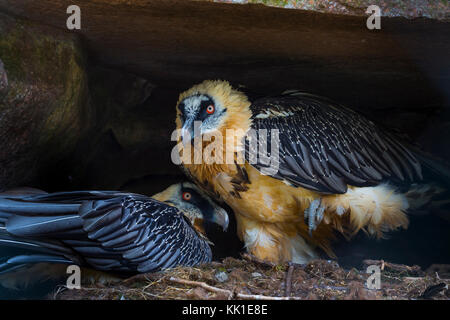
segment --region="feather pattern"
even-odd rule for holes
[[[35,253],[26,255],[9,256],[0,261],[0,273],[8,272],[28,263],[48,262],[53,263],[75,263],[107,271],[148,272],[183,264],[190,266],[210,261],[212,256],[211,250],[206,239],[197,232],[182,212],[175,207],[142,195],[105,191],[82,191],[32,195],[0,195],[0,214],[4,222],[0,224],[0,246],[26,249]]]
[[[272,176],[278,179],[287,181],[298,187],[302,187],[323,193],[340,194],[347,192],[348,185],[360,187],[375,186],[386,180],[401,183],[409,183],[421,180],[422,176],[420,163],[393,135],[377,126],[372,122],[355,112],[321,97],[299,92],[291,92],[290,94],[277,97],[264,98],[254,101],[250,107],[252,114],[252,129],[267,129],[268,134],[267,141],[271,140],[271,129],[278,129],[280,141],[279,158],[279,171]],[[260,171],[266,166],[258,161],[253,166]],[[249,141],[246,141],[246,149],[248,158]]]

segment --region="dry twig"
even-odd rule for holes
[[[394,271],[412,273],[417,274],[422,272],[420,266],[414,265],[415,266],[410,266],[398,264],[387,262],[383,260],[365,260],[362,262],[366,265],[378,265],[380,266],[382,270],[387,269],[393,270]]]
[[[229,290],[218,288],[207,284],[203,282],[194,281],[188,280],[172,277],[170,277],[169,280],[170,281],[181,284],[200,287],[211,292],[224,294],[229,298],[227,299],[238,298],[248,300],[301,300],[301,297],[279,297],[259,295],[252,295],[239,293],[235,293]]]
[[[142,281],[150,281],[149,276],[149,274],[144,273],[142,274],[138,274],[125,279],[119,283],[126,286],[132,283]]]
[[[293,264],[289,264],[289,266],[286,277],[285,288],[285,296],[288,297],[289,297],[291,293],[292,283],[292,275],[294,270],[294,266]]]

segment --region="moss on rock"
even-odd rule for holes
[[[83,52],[79,42],[75,36],[37,25],[1,14],[0,21],[0,58],[3,62],[8,81],[8,86],[0,98],[0,134],[3,138],[0,142],[0,188],[9,187],[29,183],[40,169],[41,165],[50,159],[55,160],[63,157],[70,153],[89,125],[89,120],[84,111],[88,103],[87,79]]]

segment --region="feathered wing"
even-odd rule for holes
[[[31,263],[44,262],[73,263],[90,266],[99,270],[138,272],[147,272],[182,265],[194,265],[211,260],[211,251],[207,241],[198,234],[187,219],[177,208],[145,196],[107,191],[82,191],[24,196],[18,195],[0,195],[0,247],[8,247],[16,249],[23,249],[25,253],[3,258],[0,264],[0,273],[7,272]]]
[[[347,185],[360,187],[376,185],[385,180],[408,183],[422,179],[421,166],[413,154],[409,151],[391,134],[376,126],[373,122],[346,108],[336,104],[324,98],[304,93],[295,92],[287,95],[256,100],[251,106],[252,114],[252,129],[267,129],[268,152],[270,151],[271,129],[278,129],[279,135],[279,156],[278,171],[270,176],[284,181],[292,185],[324,193],[341,194],[347,192]],[[258,162],[251,165],[260,171],[267,167],[267,163]],[[246,149],[248,158],[249,142],[247,138]]]

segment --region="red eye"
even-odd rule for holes
[[[209,105],[206,109],[207,114],[213,114],[215,112],[215,108],[214,105],[210,104],[212,105]]]
[[[183,192],[182,196],[183,200],[188,201],[190,201],[191,197],[191,193],[187,192]]]

